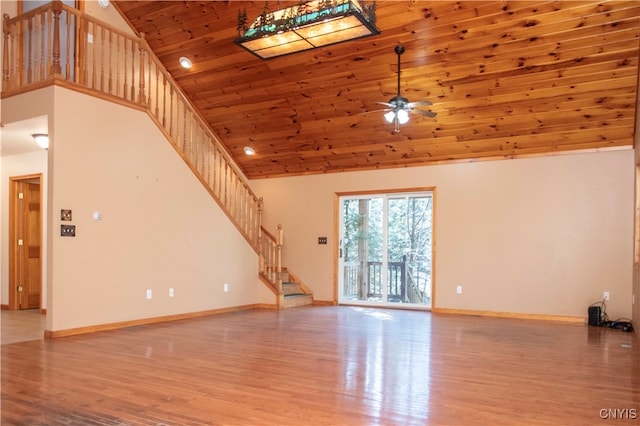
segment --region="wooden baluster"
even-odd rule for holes
[[[162,125],[165,130],[167,126],[166,119],[167,94],[166,84],[167,82],[164,73],[162,73],[163,86],[162,99],[163,99],[162,104]]]
[[[223,168],[223,153],[218,149],[216,150],[217,156],[216,164],[218,169],[216,176],[217,178],[217,195],[220,201],[223,201],[223,181],[224,177]]]
[[[113,49],[113,33],[110,29],[106,31],[108,35],[107,45],[108,65],[108,81],[107,88],[108,94],[112,94],[113,88],[113,58],[114,54]]]
[[[155,68],[155,77],[156,75],[155,82],[155,87],[156,91],[155,98],[155,117],[159,119],[159,98],[160,100],[159,93],[159,85],[160,87],[159,80],[159,69],[157,65]]]
[[[239,217],[242,228],[245,233],[250,237],[247,210],[247,196],[246,198],[247,190],[246,185],[240,179],[240,195],[239,193],[240,201],[240,212]]]
[[[50,71],[50,75],[60,75],[62,72],[60,62],[60,15],[62,12],[62,3],[58,0],[54,0],[52,4],[53,8],[53,40],[52,63]]]
[[[181,114],[177,113],[177,117],[178,123],[181,119],[182,123],[177,126],[178,135],[180,135],[180,130],[182,130],[182,140],[183,150],[187,156],[192,167],[196,168],[197,164],[194,162],[193,155],[193,148],[188,138],[186,125],[187,117],[187,109],[182,101],[181,97],[177,98],[178,103],[178,107],[182,105],[183,113]]]
[[[88,54],[87,43],[88,35],[85,17],[79,17],[80,21],[76,41],[79,50],[75,53],[76,73],[77,82],[81,85],[86,86],[87,84],[87,78],[86,74],[87,68],[87,58]]]
[[[96,68],[97,68],[96,57],[96,51],[95,47],[91,48],[92,52],[92,56],[91,54],[92,59],[91,70],[91,89],[95,89],[97,85],[97,80],[96,82],[97,77]],[[91,34],[95,37],[96,36],[97,36],[96,26],[95,22],[91,24],[92,30]],[[95,46],[96,45],[94,44],[91,46]]]
[[[255,228],[256,210],[256,202],[255,198],[251,192],[250,188],[247,188],[247,192],[246,196],[248,197],[247,204],[247,232],[250,237],[250,241],[252,245],[256,244],[258,235]]]
[[[141,33],[141,42],[139,47],[140,63],[140,71],[139,69],[140,74],[139,97],[139,104],[146,104],[145,83],[145,75],[144,58],[147,47],[147,44],[144,33]]]
[[[71,80],[71,42],[73,39],[71,33],[72,28],[75,29],[72,25],[72,14],[67,11],[66,14],[66,41],[65,76],[64,75],[65,80]]]
[[[132,39],[131,44],[131,69],[130,96],[130,100],[131,102],[135,102],[135,86],[136,88],[135,81],[135,57],[136,51],[134,42]]]
[[[179,96],[176,96],[176,103],[175,126],[175,133],[176,131],[175,140],[176,144],[180,147],[180,151],[185,155],[189,164],[191,164],[191,159],[187,156],[185,144],[184,140],[180,136],[180,121],[181,117],[180,112],[180,101]]]
[[[120,59],[124,52],[122,52],[120,47],[121,45],[120,39],[125,40],[120,34],[116,34],[116,80],[115,84],[116,90],[116,96],[118,95],[120,84]]]
[[[77,48],[74,59],[74,77],[75,81],[82,85],[86,85],[86,56],[87,50],[86,46],[87,40],[86,27],[86,20],[81,16],[75,16],[79,20],[75,33],[75,41]]]
[[[8,21],[10,17],[6,12],[3,16],[3,66],[2,89],[5,90],[9,87],[10,70],[9,63],[9,45],[10,31]]]
[[[178,140],[174,137],[173,130],[173,120],[174,122],[173,113],[173,86],[170,85],[169,89],[170,93],[169,102],[169,130],[168,128],[169,133],[173,139],[174,145],[175,143],[177,147]]]
[[[207,148],[207,156],[206,165],[207,181],[208,187],[211,188],[212,180],[212,167],[213,151],[214,147],[210,140],[209,140],[205,131],[200,125],[199,130],[200,136],[203,142]]]
[[[236,175],[233,169],[231,164],[229,162],[229,211],[232,217],[236,218],[236,201],[235,197],[236,193],[235,194],[236,182]]]
[[[46,49],[50,44],[47,36],[46,25],[46,12],[33,17],[35,26],[34,35],[36,33],[34,51],[35,51],[34,60],[34,82],[42,81],[47,78],[47,62],[46,60],[47,56]]]
[[[33,45],[32,36],[34,32],[33,25],[33,19],[29,19],[28,21],[27,44],[28,48],[27,49],[27,73],[26,80],[27,84],[31,84],[33,82],[32,78],[33,70],[33,50],[32,52]]]
[[[104,93],[105,81],[105,54],[106,50],[105,45],[105,27],[100,25],[100,53],[101,51],[100,60],[100,91]]]
[[[128,38],[124,38],[123,43],[123,98],[126,100],[129,94],[128,85],[128,59],[129,55],[128,44]],[[133,42],[131,39],[131,44],[133,47]]]
[[[217,198],[216,185],[219,180],[217,162],[218,164],[218,148],[214,146],[213,155],[213,168],[212,172],[213,176],[212,185],[212,189],[214,194]]]
[[[197,122],[192,122],[192,131],[195,139],[201,148],[201,159],[202,175],[206,182],[208,187],[209,182],[209,178],[208,174],[209,170],[208,166],[209,156],[209,145],[202,135],[201,128],[197,126]],[[195,120],[193,112],[192,114],[192,120]]]
[[[263,196],[258,199],[258,207],[257,205],[258,212],[257,217],[258,239],[258,247],[262,247],[263,234],[262,231],[262,218],[264,206]],[[258,253],[261,254],[263,253]]]

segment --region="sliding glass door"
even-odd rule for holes
[[[397,193],[340,197],[339,284],[339,304],[354,304],[393,306],[402,305],[427,308],[431,307],[433,214],[433,194],[429,191],[415,193]]]

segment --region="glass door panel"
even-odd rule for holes
[[[433,202],[431,191],[417,194],[383,194],[372,196],[341,198],[339,263],[340,267],[339,286],[339,303],[347,303],[389,305],[405,304],[414,306],[431,307],[432,216]]]
[[[397,303],[431,306],[431,265],[432,243],[432,197],[428,195],[411,195],[413,196],[395,197],[388,199],[387,244],[388,292],[387,301],[392,304]]]
[[[341,301],[363,301],[380,302],[382,298],[383,277],[381,268],[382,262],[382,236],[383,232],[382,221],[382,198],[354,198],[343,200],[341,204],[342,235],[340,248],[342,277],[342,289],[340,297]]]

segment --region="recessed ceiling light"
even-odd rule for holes
[[[180,57],[179,60],[180,65],[184,68],[191,68],[192,64],[191,60],[189,58],[185,57]]]
[[[247,146],[243,148],[246,155],[254,155],[255,153],[255,151],[253,147]]]

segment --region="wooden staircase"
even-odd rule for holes
[[[282,268],[280,272],[274,272],[272,278],[269,273],[260,273],[260,279],[277,297],[276,309],[282,309],[291,308],[313,304],[313,292],[306,286],[302,280],[286,268]]]
[[[313,295],[310,289],[292,273],[285,268],[280,275],[282,282],[282,300],[281,309],[309,305],[313,303]]]
[[[258,255],[260,280],[266,284],[276,296],[277,309],[306,305],[313,302],[312,291],[282,265],[282,226],[278,226],[278,236],[271,235],[262,225],[263,200],[253,193],[246,178],[224,146],[149,47],[142,33],[138,37],[121,31],[57,0],[10,19],[8,13],[3,16],[2,98],[51,85],[59,85],[146,112],[194,174]],[[74,52],[77,57],[70,57],[69,52]],[[79,47],[73,50],[73,42]]]

